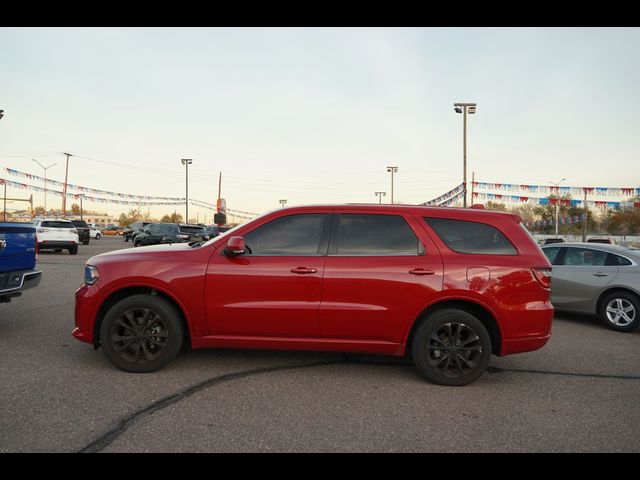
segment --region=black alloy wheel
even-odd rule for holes
[[[107,313],[101,326],[100,340],[109,361],[120,369],[130,372],[139,373],[153,372],[165,366],[178,354],[183,342],[183,330],[182,323],[174,307],[167,301],[157,296],[145,295],[134,295],[118,302]]]
[[[451,386],[462,386],[473,382],[483,374],[489,363],[491,352],[491,340],[485,327],[477,318],[467,312],[455,309],[444,309],[436,312],[428,317],[418,328],[413,339],[412,350],[414,362],[421,374],[431,381],[437,384]]]

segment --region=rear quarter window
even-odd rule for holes
[[[493,226],[483,223],[464,220],[425,217],[424,219],[446,245],[450,249],[456,252],[470,254],[513,255],[519,254],[516,249],[503,233]]]

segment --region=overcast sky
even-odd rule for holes
[[[215,203],[218,172],[223,171],[222,195],[231,209],[261,213],[279,207],[279,199],[286,198],[289,205],[326,202],[377,202],[374,191],[391,191],[386,165],[399,166],[395,179],[395,201],[420,204],[449,190],[462,181],[462,116],[452,110],[455,101],[478,102],[478,114],[468,119],[468,166],[479,181],[543,185],[566,177],[565,186],[640,186],[640,28],[302,28],[298,29],[180,28],[0,28],[0,108],[6,111],[0,123],[0,165],[40,175],[43,171],[30,159],[59,164],[49,170],[49,178],[64,180],[64,151],[72,153],[68,182],[99,189],[155,196],[184,196],[184,170],[180,158],[194,158],[190,171],[190,197]],[[125,207],[89,204],[85,207],[120,213]],[[49,196],[49,207],[61,201]],[[42,194],[35,194],[36,204],[42,204]],[[151,212],[158,215],[167,211],[157,207]],[[10,188],[9,195],[26,195]]]

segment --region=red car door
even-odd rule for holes
[[[288,215],[274,219],[244,234],[246,254],[231,258],[222,252],[214,254],[209,263],[205,285],[205,300],[208,325],[210,335],[279,337],[298,337],[317,338],[320,334],[318,315],[321,292],[321,284],[328,242],[331,215],[327,213],[306,213]]]
[[[336,212],[334,216],[331,238],[324,274],[322,300],[320,310],[320,323],[323,337],[400,343],[408,329],[425,304],[439,296],[442,290],[443,265],[438,249],[419,227],[416,219],[409,215]]]

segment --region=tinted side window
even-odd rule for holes
[[[433,218],[425,217],[424,219],[440,238],[451,250],[462,253],[473,254],[517,255],[517,251],[510,241],[497,229],[490,225],[478,222],[440,218]]]
[[[561,248],[562,247],[551,247],[549,248],[545,248],[544,247],[543,252],[547,257],[549,261],[552,265],[556,265]]]
[[[611,266],[623,266],[632,265],[632,262],[628,259],[624,257],[610,253],[607,255],[606,265]]]
[[[327,214],[302,214],[283,217],[273,220],[251,231],[244,236],[245,244],[249,247],[245,253],[255,255],[281,255],[304,256],[317,255]]]
[[[331,252],[337,255],[418,255],[425,252],[422,245],[404,218],[396,215],[360,214],[340,214],[339,219],[335,252]]]
[[[606,264],[607,252],[585,248],[568,247],[565,256],[564,265],[569,266],[603,266]]]

